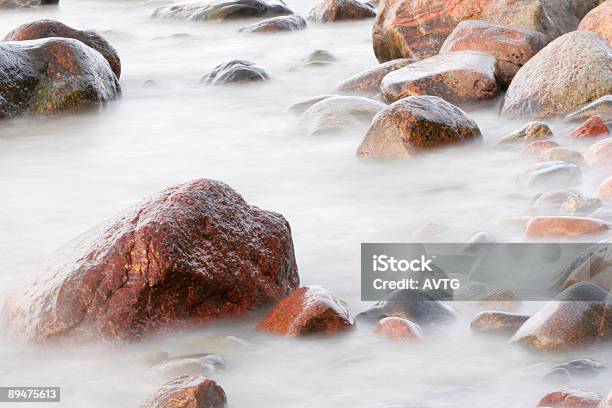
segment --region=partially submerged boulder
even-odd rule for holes
[[[196,376],[183,375],[166,383],[142,405],[142,408],[176,408],[180,407],[189,408],[227,408],[227,399],[224,390],[213,380],[202,375]]]
[[[498,92],[496,73],[496,61],[494,57],[480,52],[468,51],[460,51],[434,56],[391,72],[384,77],[381,86],[381,92],[385,100],[390,103],[409,96],[422,95],[438,96],[454,104],[471,103],[481,102],[495,98]]]
[[[268,80],[269,76],[267,72],[256,64],[250,61],[242,60],[234,60],[217,65],[214,69],[201,78],[200,83],[211,85],[222,85],[232,83],[238,83],[262,81]]]
[[[260,331],[289,336],[300,336],[316,334],[336,334],[348,330],[354,326],[354,320],[349,311],[346,303],[336,298],[325,289],[319,286],[311,286],[298,289],[286,298],[281,301],[256,328]]]
[[[612,47],[595,34],[590,32],[575,31],[564,35],[550,43],[519,70],[507,91],[503,105],[502,114],[507,117],[523,117],[542,118],[565,115],[586,104],[612,92]]]
[[[104,224],[86,233],[65,247],[47,269],[10,295],[5,304],[2,316],[7,328],[18,337],[39,341],[48,341],[77,337],[134,340],[177,327],[183,327],[227,317],[244,316],[265,305],[273,304],[297,288],[299,283],[289,224],[282,216],[247,204],[239,194],[221,182],[200,179],[168,188],[136,205]]]
[[[241,28],[238,32],[249,33],[266,33],[287,32],[303,30],[307,28],[307,23],[300,15],[289,15],[287,16],[282,16],[274,17],[246,26]]]
[[[505,136],[498,140],[497,144],[507,144],[525,142],[539,141],[551,138],[554,136],[552,130],[545,123],[538,121],[528,123],[520,129],[517,130]]]
[[[400,158],[412,156],[420,152],[445,146],[453,145],[481,139],[481,133],[476,123],[465,114],[462,110],[438,97],[430,96],[414,96],[402,99],[388,106],[375,117],[366,135],[357,152],[357,155],[378,158]]]
[[[574,164],[562,161],[545,161],[532,166],[519,175],[517,179],[517,184],[521,187],[529,189],[534,189],[548,191],[555,189],[578,186],[582,180],[582,173],[579,167]]]
[[[605,138],[592,145],[585,151],[584,156],[586,163],[592,168],[597,170],[606,171],[612,170],[612,138]]]
[[[374,334],[382,335],[392,340],[407,341],[423,341],[423,334],[421,328],[416,324],[409,320],[398,317],[386,317],[379,321],[374,330]]]
[[[598,185],[594,193],[594,196],[600,199],[605,203],[609,205],[612,204],[612,175]]]
[[[326,23],[344,20],[358,20],[376,17],[376,10],[372,5],[355,0],[322,0],[310,11],[308,18],[310,20],[319,23]]]
[[[165,6],[160,7],[154,10],[152,15],[154,18],[169,19],[175,19],[193,21],[202,21],[209,20],[218,21],[254,17],[270,17],[294,14],[282,1],[277,3],[269,2],[265,0],[215,0],[211,2],[196,2]]]
[[[36,40],[0,43],[0,120],[23,114],[50,114],[66,111],[73,111],[112,100],[120,94],[121,90],[118,80],[107,62],[101,54],[78,40],[63,38],[47,38]]]
[[[55,20],[38,20],[36,21],[24,24],[18,27],[5,36],[3,41],[19,41],[32,40],[53,37],[72,38],[80,41],[99,52],[107,60],[118,79],[121,74],[121,63],[120,58],[116,50],[100,35],[93,31],[83,31],[75,29]]]
[[[612,21],[612,1],[607,0],[597,7],[593,9],[583,18],[578,27],[578,30],[585,31],[590,31],[595,33],[612,45],[612,24],[609,22]]]
[[[608,127],[601,117],[597,115],[593,115],[589,119],[580,126],[572,131],[569,135],[570,137],[579,139],[582,138],[597,137],[606,136],[610,133]]]
[[[543,161],[561,161],[570,163],[574,164],[578,166],[584,167],[586,163],[581,153],[575,150],[564,147],[558,146],[547,149],[539,155],[539,159]]]
[[[529,318],[528,316],[498,311],[486,311],[480,313],[473,318],[470,326],[473,333],[478,334],[487,334],[512,336]]]
[[[350,78],[344,81],[338,86],[337,91],[342,93],[355,94],[362,94],[370,96],[374,96],[380,92],[380,86],[383,79],[388,73],[404,67],[414,62],[414,60],[409,58],[401,58],[403,59],[392,60],[357,74]]]
[[[586,389],[570,389],[566,390],[556,391],[548,394],[540,400],[537,407],[548,408],[597,408],[603,396]]]
[[[553,148],[560,147],[559,144],[551,140],[537,140],[530,143],[521,150],[521,154],[525,156],[533,156],[544,155],[549,150]]]
[[[337,132],[357,126],[362,125],[367,125],[377,113],[381,111],[386,106],[382,103],[369,98],[354,96],[339,96],[324,99],[314,104],[303,113],[300,118],[300,127],[304,129],[308,135],[322,135]]]
[[[526,236],[535,238],[556,237],[561,237],[594,236],[599,235],[607,231],[608,227],[606,223],[598,219],[582,217],[562,216],[542,216],[533,218],[527,223],[525,232]]]

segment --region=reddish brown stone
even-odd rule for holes
[[[555,391],[547,395],[538,403],[537,407],[554,408],[596,408],[602,399],[601,395],[584,389],[572,389],[568,390]]]
[[[591,31],[597,34],[604,39],[610,44],[612,45],[612,24],[610,23],[612,20],[612,0],[607,0],[600,5],[589,12],[582,20],[578,27],[578,30],[585,31]]]
[[[594,196],[600,199],[607,204],[612,204],[612,175],[605,180],[597,187],[595,191]]]
[[[603,233],[608,230],[608,226],[603,221],[591,218],[562,216],[543,216],[531,219],[527,224],[525,234],[529,237],[570,237],[590,235],[598,235]]]
[[[227,408],[227,400],[225,392],[215,381],[204,376],[195,376],[183,375],[165,384],[152,396],[145,402],[142,408]]]
[[[605,138],[592,145],[585,151],[584,156],[585,161],[590,167],[598,170],[611,171],[612,169],[612,138]]]
[[[386,317],[377,324],[374,329],[374,334],[383,335],[393,340],[410,341],[422,341],[423,337],[421,329],[418,325],[409,320],[398,317]]]
[[[600,116],[595,115],[591,117],[584,123],[569,134],[570,137],[575,138],[585,138],[603,136],[608,135],[609,131],[608,127],[603,121]]]
[[[376,17],[376,10],[371,5],[355,0],[323,0],[312,9],[308,17],[309,20],[320,23],[325,23],[343,20],[357,20]]]
[[[549,140],[540,140],[529,143],[521,152],[524,156],[532,156],[539,155],[545,152],[550,149],[561,146],[559,144],[553,141]]]
[[[520,68],[549,42],[548,37],[540,32],[525,28],[504,26],[485,21],[475,20],[467,20],[461,22],[446,39],[440,50],[440,54],[456,51],[480,51],[494,56],[497,60],[497,70],[498,78],[504,87],[508,86]]]
[[[239,32],[248,33],[267,33],[286,32],[302,30],[307,27],[306,21],[300,15],[291,15],[287,16],[279,16],[267,19],[239,29]]]
[[[494,57],[484,53],[469,51],[462,51],[449,53],[428,58],[414,63],[386,75],[381,84],[381,92],[385,100],[390,103],[409,96],[422,95],[438,96],[454,104],[473,103],[489,100],[497,96],[498,90],[496,75],[496,62]]]
[[[354,319],[350,314],[346,304],[332,295],[324,288],[317,286],[300,288],[281,301],[257,327],[260,331],[289,336],[301,336],[315,334],[333,334],[348,330],[354,326]]]
[[[133,340],[168,329],[216,320],[224,317],[243,316],[262,306],[274,303],[298,287],[299,282],[289,224],[282,216],[247,204],[239,194],[221,182],[200,179],[168,188],[136,205],[108,222],[78,238],[58,254],[56,262],[39,275],[9,296],[4,308],[3,317],[10,330],[18,336],[39,341],[77,337],[96,338],[100,337]]]
[[[471,329],[473,333],[480,334],[486,334],[513,335],[530,317],[526,316],[498,311],[485,311],[475,316],[471,322]]]
[[[18,27],[5,36],[4,41],[17,41],[32,40],[53,37],[72,38],[80,41],[99,52],[108,62],[115,75],[119,78],[121,74],[121,63],[120,58],[116,50],[100,35],[92,31],[85,31],[77,30],[58,21],[50,20],[40,20],[24,24]]]
[[[357,153],[358,155],[379,158],[396,158],[409,157],[423,151],[437,148],[481,139],[481,133],[475,122],[469,118],[463,111],[440,98],[432,96],[415,96],[402,99],[390,105],[381,111],[374,119]]]
[[[341,83],[337,89],[340,93],[363,94],[372,96],[380,93],[380,86],[383,79],[388,73],[404,67],[414,62],[414,60],[409,58],[404,58],[386,62],[375,67],[359,73]]]

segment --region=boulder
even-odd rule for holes
[[[320,95],[315,97],[307,99],[303,101],[292,104],[288,109],[292,113],[298,115],[302,114],[312,106],[317,103],[323,100],[338,96],[340,95]]]
[[[166,383],[142,405],[142,408],[175,408],[179,407],[188,408],[227,408],[227,399],[224,390],[213,380],[201,375],[197,376],[183,375]]]
[[[486,311],[480,313],[473,318],[470,325],[473,333],[478,334],[488,334],[512,336],[529,318],[528,316],[498,311]]]
[[[0,0],[0,9],[28,8],[31,7],[51,5],[55,5],[59,4],[59,0]]]
[[[288,336],[300,336],[316,334],[335,334],[346,331],[354,326],[354,320],[350,313],[346,304],[332,295],[325,289],[319,286],[311,286],[298,289],[286,298],[281,301],[257,327],[259,331]]]
[[[601,117],[605,121],[612,121],[612,95],[606,95],[590,103],[568,115],[565,118],[566,121],[583,121],[588,119],[592,116],[596,115]]]
[[[263,306],[275,303],[298,287],[299,282],[289,224],[282,216],[247,204],[241,196],[227,185],[213,180],[199,179],[168,188],[146,199],[102,225],[86,233],[65,247],[48,268],[11,294],[6,301],[2,317],[9,330],[19,337],[40,341],[68,338],[100,338],[133,340],[178,327],[186,327],[227,317],[244,316]]]
[[[375,67],[359,73],[341,83],[338,87],[337,91],[344,94],[361,94],[369,96],[374,96],[379,93],[382,80],[388,73],[404,67],[414,62],[414,60],[409,58],[401,58],[403,59],[392,60],[379,65]]]
[[[163,6],[158,8],[153,11],[152,17],[163,19],[173,19],[193,21],[203,21],[207,20],[220,21],[232,19],[248,18],[253,17],[270,17],[294,14],[282,1],[278,3],[273,3],[262,0],[215,0],[211,2],[197,2]]]
[[[116,50],[101,36],[95,32],[91,31],[81,31],[68,26],[58,21],[50,20],[39,20],[21,25],[6,35],[3,41],[18,41],[33,40],[52,37],[72,38],[80,41],[102,54],[109,64],[118,79],[121,74],[121,63],[120,58]]]
[[[502,114],[507,117],[525,117],[542,118],[566,115],[577,108],[612,92],[612,48],[603,40],[595,34],[590,32],[575,31],[561,36],[549,44],[520,69],[508,89],[503,103]]]
[[[247,33],[266,33],[287,32],[303,30],[307,28],[307,23],[300,15],[289,15],[287,16],[282,16],[274,17],[246,26],[241,28],[238,32]]]
[[[498,140],[497,144],[508,144],[515,143],[536,141],[548,139],[553,137],[553,133],[549,126],[542,122],[534,121],[535,122],[530,122],[521,128],[505,136]]]
[[[476,123],[465,114],[462,110],[438,97],[432,96],[414,96],[402,99],[388,106],[375,117],[366,135],[357,152],[357,155],[378,158],[400,158],[412,156],[420,152],[445,146],[453,145],[481,139],[481,133]]]
[[[316,49],[302,59],[302,63],[306,66],[310,66],[327,65],[332,63],[336,61],[336,57],[330,52],[326,50],[320,49]]]
[[[107,102],[118,96],[121,90],[118,80],[107,62],[101,54],[77,40],[62,38],[48,38],[36,40],[0,43],[0,120],[23,114],[50,114],[65,111],[75,111],[84,107]]]
[[[612,340],[612,298],[609,292],[594,283],[585,282],[574,285],[566,289],[523,324],[510,341],[532,348],[555,351],[584,347],[595,343],[608,341]]]
[[[582,173],[579,167],[570,163],[559,161],[545,161],[532,166],[523,172],[517,179],[517,184],[521,187],[530,189],[549,190],[576,186],[580,184],[582,179]]]
[[[535,238],[554,237],[562,237],[593,236],[602,234],[608,230],[607,224],[597,219],[582,217],[560,216],[544,216],[532,218],[527,224],[525,232],[526,236]]]
[[[480,20],[465,20],[458,24],[453,31],[446,39],[441,47],[440,54],[459,51],[480,51],[494,56],[497,61],[497,70],[498,78],[504,88],[508,86],[520,68],[550,42],[547,36],[537,31],[519,27],[511,27]]]
[[[391,72],[384,77],[381,84],[381,92],[386,102],[391,103],[408,96],[423,95],[438,96],[454,104],[481,102],[495,98],[498,92],[496,76],[496,62],[495,58],[487,54],[471,51],[459,51],[431,57]]]
[[[592,168],[604,171],[612,171],[612,138],[605,138],[590,146],[584,153],[584,158],[587,164]]]
[[[600,116],[595,115],[591,117],[584,123],[580,126],[572,131],[569,135],[569,137],[576,138],[587,138],[592,137],[607,136],[609,132],[608,126],[603,121]]]
[[[612,175],[605,180],[599,184],[594,193],[594,196],[600,199],[605,203],[609,205],[612,204]]]
[[[568,390],[563,390],[550,393],[540,400],[537,407],[554,408],[596,408],[602,399],[601,395],[585,389],[572,389]]]
[[[612,21],[612,0],[608,0],[592,10],[583,18],[578,27],[578,30],[585,31],[590,31],[595,33],[612,45],[612,26],[609,21]]]
[[[363,3],[357,0],[322,0],[309,13],[308,19],[314,22],[321,23],[326,23],[344,20],[358,20],[376,17],[376,11],[374,7],[367,3]]]
[[[377,113],[381,111],[385,106],[383,103],[368,98],[355,96],[338,96],[325,99],[314,104],[303,113],[300,118],[300,127],[304,129],[307,134],[312,135],[321,135],[337,132],[360,125],[367,125]]]
[[[530,143],[521,150],[521,154],[525,156],[538,156],[542,157],[547,150],[561,146],[559,144],[551,140],[538,140]]]
[[[539,155],[539,159],[543,161],[560,161],[574,164],[578,166],[582,167],[586,165],[584,158],[581,153],[575,150],[559,146],[555,146],[545,150]]]
[[[423,341],[423,336],[421,328],[416,324],[409,320],[398,317],[386,317],[379,321],[379,323],[375,326],[374,331],[375,334],[382,335],[392,340],[411,341]]]
[[[222,85],[232,83],[238,83],[264,81],[269,79],[268,73],[262,68],[252,62],[244,60],[233,60],[231,61],[217,65],[213,70],[202,77],[200,83],[211,85]]]

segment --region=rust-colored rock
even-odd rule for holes
[[[112,71],[108,63],[101,54],[77,40],[64,38],[47,38],[36,40],[0,43],[0,120],[24,114],[50,114],[66,111],[76,111],[85,107],[109,101],[119,95],[121,90],[117,77]]]
[[[552,351],[574,349],[612,340],[612,298],[610,293],[601,287],[591,282],[584,282],[573,285],[565,290],[526,321],[510,341],[527,347]]]
[[[310,11],[308,18],[309,20],[320,23],[326,23],[344,20],[358,20],[376,17],[376,10],[369,4],[361,2],[357,0],[323,0]]]
[[[401,58],[403,59],[392,60],[357,74],[341,83],[336,90],[344,94],[361,94],[370,96],[374,96],[380,92],[380,86],[383,79],[388,73],[404,67],[416,61],[409,58]]]
[[[379,321],[379,323],[375,326],[374,331],[375,334],[382,335],[393,340],[410,341],[423,341],[423,336],[421,328],[416,324],[409,320],[398,317],[386,317]]]
[[[536,156],[544,154],[547,151],[553,148],[560,147],[559,143],[549,140],[538,140],[528,144],[527,146],[522,149],[521,153],[525,156]]]
[[[507,87],[521,67],[538,52],[548,44],[549,40],[547,36],[537,31],[519,27],[511,27],[480,20],[468,20],[460,22],[446,39],[441,48],[440,54],[457,51],[480,51],[494,56],[497,61],[497,75],[503,87]]]
[[[595,115],[591,117],[584,123],[580,126],[572,131],[569,136],[573,138],[585,138],[594,137],[605,136],[609,134],[609,130],[607,125],[605,124],[600,116]]]
[[[549,126],[542,122],[536,121],[528,123],[520,129],[513,132],[505,136],[498,140],[497,144],[510,144],[515,143],[536,141],[548,139],[553,137],[553,133]]]
[[[592,168],[604,171],[612,171],[612,138],[605,138],[590,146],[584,153],[584,158],[587,164]]]
[[[582,20],[578,27],[578,30],[585,31],[590,31],[595,33],[612,45],[612,24],[609,22],[612,21],[612,0],[607,0],[600,5],[589,12]]]
[[[388,106],[375,117],[357,153],[357,155],[378,158],[398,158],[409,157],[426,150],[473,141],[481,139],[481,133],[475,122],[468,117],[462,110],[438,97],[430,96],[414,96],[402,99]]]
[[[245,60],[231,60],[231,61],[217,65],[214,69],[201,78],[200,83],[211,85],[223,85],[233,83],[238,83],[262,81],[269,80],[269,74],[255,63]]]
[[[495,334],[512,336],[530,317],[522,315],[498,311],[486,311],[480,313],[473,318],[470,325],[473,333],[478,334]]]
[[[531,219],[527,224],[525,234],[529,237],[571,237],[595,235],[600,235],[608,230],[608,226],[603,221],[591,218],[564,216],[544,216]]]
[[[381,92],[385,100],[390,103],[409,96],[422,95],[438,96],[454,104],[471,103],[481,102],[495,98],[498,92],[496,76],[496,62],[495,58],[487,54],[471,51],[459,51],[431,57],[391,72],[384,77],[381,84]]]
[[[238,32],[249,33],[266,33],[287,32],[303,30],[307,28],[307,23],[300,15],[290,15],[288,16],[279,16],[267,19],[241,28]]]
[[[133,340],[176,327],[183,327],[227,317],[244,316],[262,306],[274,303],[298,287],[299,283],[289,224],[281,215],[251,206],[236,192],[222,182],[200,179],[165,189],[78,238],[59,252],[54,262],[47,269],[10,295],[6,302],[2,316],[7,328],[17,336],[38,341],[72,338],[101,338]]]
[[[183,375],[166,383],[152,396],[141,406],[144,408],[227,408],[227,399],[224,390],[215,381],[204,376],[195,376]]]
[[[600,199],[607,204],[612,204],[612,175],[605,180],[599,184],[594,193],[594,196]]]
[[[601,395],[598,394],[585,389],[572,389],[568,390],[556,391],[548,394],[538,403],[537,407],[550,408],[597,408],[602,399]]]
[[[281,301],[256,328],[260,331],[289,336],[300,336],[316,334],[334,334],[348,330],[354,326],[354,320],[344,302],[336,298],[325,289],[318,286],[300,288]]]
[[[504,116],[513,118],[520,117],[542,118],[566,115],[576,109],[605,95],[612,93],[612,49],[609,44],[592,32],[574,31],[560,37],[549,44],[523,66],[516,75],[508,89],[504,101],[502,112]]]
[[[39,20],[21,25],[6,35],[3,41],[17,41],[32,40],[53,37],[72,38],[80,41],[102,54],[109,64],[118,79],[121,74],[121,63],[120,58],[116,50],[101,36],[95,32],[91,31],[81,31],[68,26],[58,21],[50,20]]]

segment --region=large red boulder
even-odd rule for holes
[[[73,241],[57,255],[57,260],[46,269],[8,297],[2,315],[7,328],[17,336],[38,341],[75,337],[135,340],[167,329],[229,317],[246,315],[263,305],[273,304],[297,288],[299,283],[289,223],[280,215],[249,205],[237,192],[221,182],[201,179],[165,189]]]
[[[591,31],[597,34],[604,39],[610,44],[612,45],[612,24],[610,23],[612,20],[612,0],[608,0],[592,10],[586,15],[578,26],[578,30],[587,31]]]
[[[224,390],[213,380],[201,375],[193,376],[183,375],[172,380],[165,384],[140,407],[143,408],[227,408],[227,399]]]

